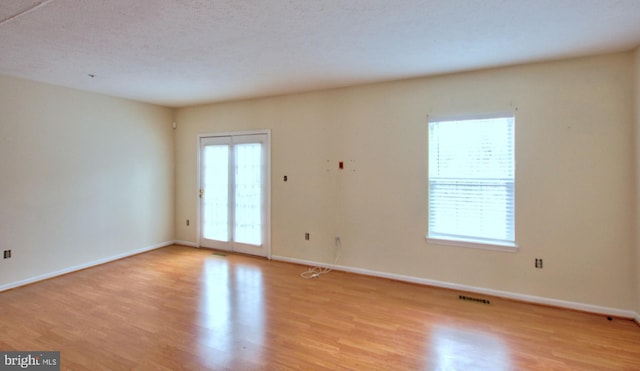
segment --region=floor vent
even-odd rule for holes
[[[215,252],[211,255],[221,256],[222,257],[226,257],[227,255],[227,254],[219,252]]]
[[[490,301],[491,300],[466,296],[464,295],[459,295],[459,299],[461,300],[468,301],[476,302],[484,304],[491,304]]]

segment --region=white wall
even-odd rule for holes
[[[635,69],[635,126],[636,174],[636,193],[635,197],[636,203],[636,258],[636,305],[635,309],[638,314],[637,318],[640,323],[640,47],[638,47],[634,53]]]
[[[635,308],[636,273],[634,212],[635,187],[628,177],[634,173],[633,57],[628,53],[522,66],[245,101],[216,104],[180,109],[176,112],[176,239],[196,243],[196,223],[186,226],[185,219],[196,220],[197,192],[196,176],[197,134],[252,129],[272,129],[272,253],[279,256],[330,263],[334,236],[341,235],[343,250],[339,265],[627,310]],[[509,110],[517,107],[517,182],[516,231],[520,252],[508,253],[428,244],[424,238],[427,222],[427,115],[478,113]],[[534,268],[534,257],[544,258],[545,266],[541,271]],[[345,161],[345,171],[336,170],[339,160]],[[304,232],[311,232],[311,241],[304,241]],[[282,175],[288,175],[290,181],[283,183]]]
[[[4,77],[0,78],[0,250],[12,249],[13,258],[0,261],[0,287],[8,287],[16,283],[173,240],[174,230],[174,161],[172,120],[173,110],[94,94]]]

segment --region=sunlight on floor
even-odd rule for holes
[[[264,305],[263,301],[264,291],[261,270],[252,266],[237,264],[230,265],[225,258],[215,257],[205,261],[198,321],[200,350],[201,359],[212,366],[221,365],[231,365],[239,362],[234,357],[241,357],[259,363],[263,358],[263,346],[265,334]]]
[[[501,371],[511,370],[509,354],[508,349],[500,338],[495,335],[483,331],[459,329],[447,326],[438,326],[433,329],[430,346],[431,359],[435,370],[484,370]]]

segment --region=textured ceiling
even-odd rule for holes
[[[627,50],[640,46],[640,0],[243,0],[0,0],[0,74],[17,77],[175,107],[211,102],[304,91],[379,81]]]

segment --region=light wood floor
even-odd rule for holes
[[[316,279],[306,280],[298,277],[305,267],[243,256],[218,256],[209,250],[172,246],[57,278],[0,293],[0,350],[60,350],[62,369],[87,370],[179,370],[227,369],[234,370],[342,369],[356,370],[640,370],[640,327],[631,321],[565,310],[532,305],[494,298],[489,305],[459,300],[459,292],[333,271]]]

